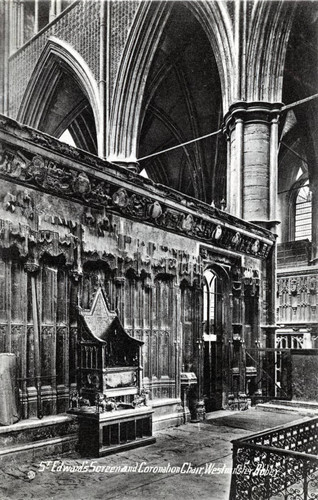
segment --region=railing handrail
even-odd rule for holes
[[[309,454],[305,451],[302,452],[296,451],[291,450],[283,448],[278,448],[252,443],[244,443],[243,446],[245,448],[249,448],[258,449],[262,451],[268,451],[272,453],[283,455],[290,455],[294,457],[295,458],[299,458],[306,459],[318,462],[318,456],[316,455]],[[240,446],[235,446],[236,449]]]
[[[315,418],[309,417],[305,419],[300,419],[296,421],[292,426],[287,424],[281,425],[252,434],[246,437],[235,439],[230,442],[234,445],[242,443],[243,444],[249,443],[249,441],[255,438],[265,436],[269,436],[281,430],[291,430],[305,424],[310,422],[312,425],[318,421],[318,417]],[[255,444],[254,442],[249,444]]]
[[[317,442],[318,422],[318,417],[311,419],[304,419],[292,425],[284,425],[240,439],[233,440],[233,467],[230,492],[230,500],[244,500],[251,497],[266,500],[275,498],[283,492],[283,498],[296,498],[295,493],[297,493],[297,498],[304,500],[315,498],[312,494],[316,487],[318,468]],[[271,444],[263,444],[252,442],[250,440],[265,437]],[[277,448],[275,444],[283,446],[299,448],[303,447],[309,449],[302,451],[283,447]],[[278,436],[278,441],[273,444],[270,438]],[[282,436],[278,435],[282,431]]]

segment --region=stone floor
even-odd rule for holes
[[[167,429],[156,434],[157,442],[152,445],[93,460],[83,459],[75,455],[56,458],[51,461],[27,463],[19,461],[1,464],[0,489],[0,499],[26,500],[30,499],[43,500],[131,499],[146,498],[150,500],[173,499],[192,500],[196,498],[211,500],[219,500],[228,499],[230,483],[230,472],[216,473],[216,468],[230,468],[232,463],[231,440],[265,429],[300,419],[299,415],[292,413],[279,413],[265,412],[255,409],[242,412],[233,412],[221,411],[210,414],[207,422],[195,424],[191,423],[175,428]],[[214,473],[209,473],[208,468],[214,468]]]

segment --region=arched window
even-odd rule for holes
[[[216,276],[214,272],[209,269],[204,274],[203,315],[204,326],[204,330],[203,334],[206,341],[216,341],[216,289]]]
[[[307,239],[311,241],[312,235],[312,199],[311,192],[309,187],[310,186],[306,184],[299,188],[296,198],[295,203],[295,241]]]

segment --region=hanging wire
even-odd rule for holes
[[[137,161],[141,161],[158,155],[168,152],[187,145],[204,139],[218,134],[222,132],[222,128],[218,130],[200,137],[186,142],[172,147],[168,148],[164,150],[153,153],[144,157],[138,159]]]
[[[138,159],[137,160],[138,162],[147,159],[166,153],[193,143],[215,135],[219,134],[223,131],[222,128],[218,129],[218,130],[200,137],[191,140],[172,147],[166,149],[161,151],[158,151]],[[279,112],[283,112],[310,101],[318,97],[318,93],[313,95],[308,97],[287,105],[284,105]]]
[[[318,94],[314,94],[314,95],[308,97],[295,102],[287,105],[285,105],[281,108],[281,112],[291,109],[299,105],[303,104],[312,100],[318,97]]]
[[[292,148],[285,143],[284,141],[280,141],[280,143],[284,146],[290,151],[297,157],[304,162],[307,166],[309,165],[307,160],[298,153]]]

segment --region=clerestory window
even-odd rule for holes
[[[309,185],[306,184],[299,188],[296,198],[295,203],[295,241],[307,239],[311,241],[312,235],[312,195],[310,190]]]

